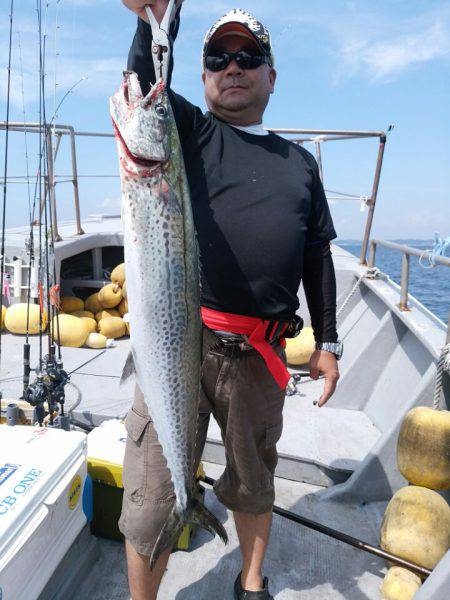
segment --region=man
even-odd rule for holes
[[[343,350],[336,333],[336,284],[329,242],[336,236],[315,160],[306,150],[264,130],[261,120],[277,80],[270,37],[265,27],[245,11],[234,9],[210,28],[204,43],[202,77],[209,112],[205,114],[170,89],[170,96],[184,155],[201,258],[202,312],[205,327],[196,457],[200,461],[211,412],[221,427],[227,461],[226,469],[214,488],[218,497],[233,513],[242,555],[242,571],[234,581],[235,599],[270,600],[268,582],[261,572],[269,536],[274,498],[274,473],[277,460],[276,445],[281,433],[286,380],[282,340],[296,327],[297,293],[302,276],[317,346],[310,363],[311,377],[325,376],[325,387],[318,406],[322,406],[333,393],[339,376],[336,360]],[[124,498],[120,527],[125,536],[129,579],[133,600],[155,599],[170,553],[169,547],[150,572],[148,558],[174,501],[170,474],[140,390],[127,419],[128,439],[124,467]],[[149,0],[121,0],[139,16],[137,31],[129,55],[128,68],[137,72],[144,94],[156,80],[152,57],[152,35],[144,7]],[[160,23],[165,13],[169,0],[153,0],[152,11]],[[264,323],[265,340],[258,345],[251,336],[240,334],[248,325],[248,335]],[[170,30],[171,42],[175,39],[179,24],[179,12]]]

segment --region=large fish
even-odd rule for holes
[[[193,497],[193,460],[198,408],[198,398],[201,358],[201,332],[198,252],[188,186],[177,128],[164,82],[158,81],[147,96],[143,97],[137,75],[126,71],[121,89],[110,99],[110,108],[117,140],[122,186],[122,215],[124,226],[124,243],[131,344],[131,351],[124,370],[123,379],[135,372],[151,416],[170,471],[176,496],[176,503],[159,537],[151,558],[152,566],[162,551],[176,540],[184,524],[195,523],[218,535],[226,542],[226,533],[220,522]]]

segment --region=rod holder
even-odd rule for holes
[[[19,422],[19,409],[18,405],[14,403],[11,403],[7,405],[6,414],[6,421],[8,426],[14,426],[18,424]]]

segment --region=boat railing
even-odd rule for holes
[[[0,130],[4,130],[8,127],[8,131],[36,133],[44,133],[46,137],[46,148],[48,156],[47,171],[45,178],[46,191],[49,195],[52,211],[52,226],[54,241],[57,242],[62,240],[58,230],[58,224],[56,198],[56,185],[58,181],[55,171],[55,163],[62,137],[69,135],[72,172],[70,176],[65,178],[66,183],[72,181],[76,228],[76,234],[80,235],[84,233],[81,222],[79,188],[79,178],[83,177],[78,173],[76,140],[79,137],[114,138],[114,134],[85,131],[77,131],[73,126],[61,124],[54,124],[43,126],[38,123],[16,122],[9,122],[8,126],[3,120],[0,124]],[[270,131],[285,136],[292,141],[300,145],[307,143],[314,144],[320,176],[323,182],[324,172],[322,158],[322,145],[327,142],[371,138],[379,138],[378,153],[371,193],[370,197],[359,197],[346,194],[340,194],[347,198],[362,199],[369,210],[366,222],[360,257],[360,263],[365,264],[377,198],[386,140],[386,134],[380,131],[332,130],[305,129],[271,128]],[[42,204],[46,201],[44,193]],[[44,207],[40,206],[40,215]]]
[[[375,265],[377,247],[380,246],[402,253],[402,263],[400,283],[400,300],[399,309],[402,311],[409,311],[408,301],[409,295],[410,256],[417,256],[422,259],[432,260],[432,264],[441,265],[450,267],[450,258],[445,256],[440,256],[432,255],[431,251],[415,248],[407,245],[389,241],[374,239],[370,241],[370,248],[368,264],[369,267],[374,267]]]

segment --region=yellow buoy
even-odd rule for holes
[[[303,365],[308,363],[315,349],[315,341],[312,327],[306,327],[301,331],[300,335],[295,338],[286,338],[286,355],[288,364],[296,366]]]
[[[71,313],[77,311],[83,311],[85,307],[85,303],[82,299],[72,296],[66,296],[61,298],[61,310],[67,313]]]
[[[122,295],[123,299],[127,300],[127,285],[125,280],[122,287]]]
[[[10,306],[6,311],[4,322],[7,330],[15,334],[25,334],[27,330],[27,303],[19,303]],[[39,334],[40,310],[39,305],[30,303],[29,308],[29,334]],[[45,331],[47,324],[47,315],[44,310],[42,317],[42,331]]]
[[[3,329],[5,321],[6,310],[7,310],[5,306],[3,305],[2,304],[1,319],[1,329]]]
[[[450,547],[450,508],[445,499],[436,492],[425,487],[413,486],[407,486],[397,491],[389,503],[383,518],[381,529],[381,545],[386,551],[432,570]]]
[[[80,311],[75,311],[71,313],[74,316],[80,317],[85,317],[93,319],[95,319],[95,314],[90,311],[86,310],[82,310]]]
[[[108,339],[103,335],[99,333],[90,333],[85,341],[85,345],[91,348],[98,349],[102,349],[107,347]]]
[[[122,337],[126,334],[126,326],[121,317],[108,317],[100,320],[98,324],[99,332],[107,338],[114,339]]]
[[[95,318],[97,322],[105,318],[114,317],[122,317],[117,309],[104,309],[96,313]]]
[[[86,299],[85,304],[85,310],[92,312],[94,315],[98,312],[103,308],[99,301],[98,292],[92,294]]]
[[[427,407],[417,407],[408,412],[403,421],[399,435],[397,449],[397,461],[400,472],[410,483],[432,489],[450,489],[450,412],[444,410],[440,411]]]
[[[126,264],[122,263],[115,267],[111,274],[111,280],[113,283],[117,283],[121,286],[122,286],[125,280],[125,265]]]
[[[128,304],[127,300],[123,299],[122,300],[118,306],[118,310],[120,314],[122,317],[127,313],[128,313]]]
[[[95,318],[83,317],[77,317],[80,318],[85,323],[89,334],[92,333],[96,333],[97,331],[97,322]]]
[[[118,283],[112,283],[103,287],[99,292],[98,298],[103,308],[114,308],[119,304],[122,299],[121,288]]]
[[[384,579],[381,589],[381,596],[383,600],[411,600],[419,589],[421,585],[421,580],[419,576],[412,572],[402,567],[395,566],[390,568]]]
[[[84,319],[68,314],[63,314],[53,318],[51,330],[53,340],[62,346],[67,347],[82,347],[88,335],[88,327]]]

